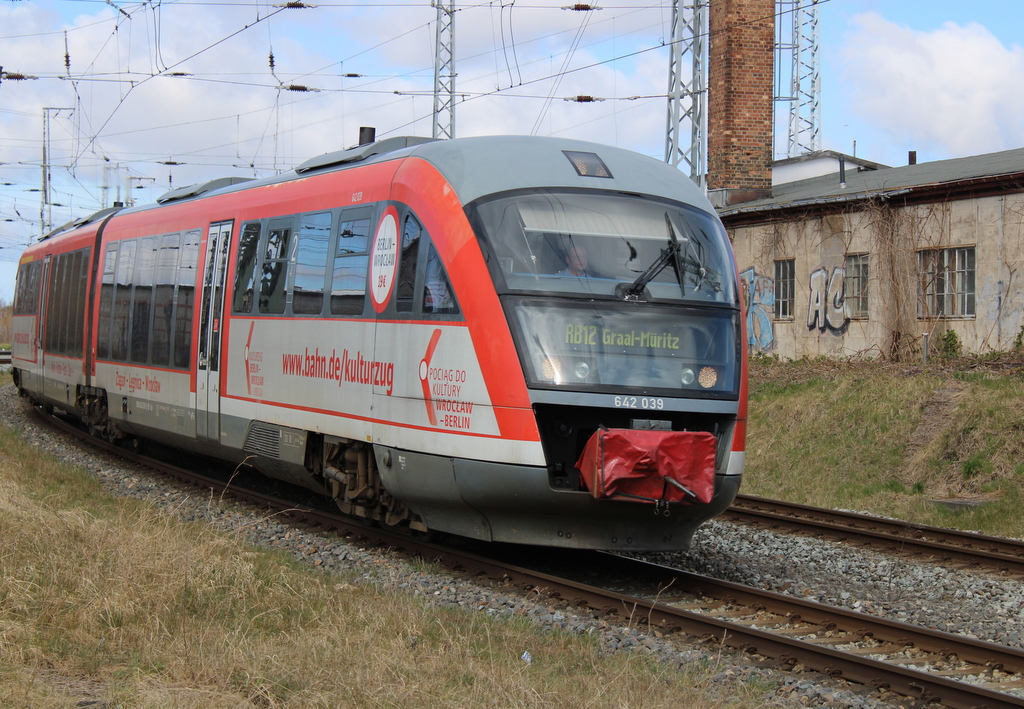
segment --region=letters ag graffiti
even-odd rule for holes
[[[845,267],[837,267],[833,269],[830,278],[827,267],[820,267],[811,273],[809,278],[810,290],[807,325],[808,330],[818,329],[821,333],[827,331],[840,336],[846,332],[850,320],[845,313]]]

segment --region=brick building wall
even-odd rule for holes
[[[708,189],[735,191],[736,195],[726,199],[726,203],[755,198],[757,192],[771,190],[771,167],[773,148],[773,112],[774,24],[775,0],[715,0],[709,3],[710,43],[709,48],[708,145]]]

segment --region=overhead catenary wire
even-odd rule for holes
[[[265,21],[281,12],[286,8],[281,8],[235,31],[168,67],[169,70],[181,65],[242,33],[259,23]],[[95,141],[98,135],[114,116],[132,90],[160,74],[153,74],[132,85],[128,92],[124,95],[98,129],[93,134],[83,151],[89,148]],[[81,152],[76,157],[80,157]]]
[[[86,82],[122,78],[126,85],[126,90],[114,108],[98,126],[92,119],[93,112],[82,110],[77,113],[76,121],[80,121],[83,138],[82,142],[75,150],[72,165],[76,165],[91,151],[98,154],[110,153],[102,145],[114,135],[120,135],[137,130],[104,133],[114,115],[139,86],[156,78],[165,76],[192,58],[206,52],[256,24],[252,22],[191,54],[184,59],[166,67],[163,58],[166,47],[166,26],[162,12],[172,5],[218,6],[222,3],[188,3],[164,3],[158,21],[152,6],[146,3],[136,5],[124,4],[120,7],[130,16],[140,10],[144,10],[153,27],[153,47],[151,51],[154,61],[151,72],[139,71],[141,67],[135,61],[131,66],[135,71],[131,73],[121,72],[119,77],[105,76],[74,71],[74,65],[65,67],[60,78],[77,87]],[[546,82],[559,81],[575,73],[637,56],[645,52],[663,50],[664,42],[648,47],[628,52],[613,52],[613,56],[570,68],[563,62],[566,71],[542,72],[524,80],[522,74],[523,68],[540,60],[522,64],[518,52],[528,43],[520,41],[513,31],[512,21],[513,7],[518,10],[542,7],[536,4],[524,6],[518,2],[503,2],[498,9],[504,19],[503,7],[508,9],[509,28],[502,30],[502,37],[508,36],[508,42],[501,47],[502,60],[507,62],[504,71],[509,80],[507,85],[503,85],[492,90],[476,91],[460,91],[460,100],[464,102],[486,100],[490,98],[502,98],[513,101],[535,100],[546,101],[549,107],[555,98],[565,99],[573,97],[558,97],[557,90],[539,91],[530,91],[529,86],[539,86]],[[426,93],[405,90],[395,91],[381,85],[398,77],[414,79],[421,74],[425,79],[428,67],[402,73],[363,74],[359,81],[346,81],[343,86],[316,86],[321,80],[311,79],[326,69],[343,66],[342,62],[335,62],[311,71],[281,73],[279,64],[275,71],[278,82],[238,81],[239,74],[216,77],[212,75],[185,76],[175,79],[190,82],[213,83],[275,90],[273,105],[262,107],[261,111],[279,112],[284,108],[282,92],[290,84],[320,90],[319,97],[341,94],[356,94],[388,96],[395,100],[377,101],[376,106],[396,105],[402,101]],[[198,155],[206,152],[212,158],[203,160],[201,164],[217,164],[213,155],[222,155],[226,163],[238,161],[236,148],[259,140],[260,133],[250,138],[236,132],[230,142],[193,147],[185,151],[173,151],[180,154]],[[329,122],[331,118],[318,118],[288,125],[275,131],[275,135],[293,134],[311,127]],[[376,43],[374,47],[362,48],[342,61],[365,55],[416,30],[402,28],[402,34],[397,33]],[[270,0],[262,0],[258,3],[247,3],[242,5],[258,8],[259,14],[255,22],[261,22],[285,9],[281,6],[268,11]],[[430,114],[426,109],[413,113],[412,120],[399,125],[387,126],[381,131],[382,135],[392,134],[421,120],[427,120]],[[123,164],[153,163],[158,155],[124,154],[120,149],[117,162]],[[610,102],[654,100],[664,98],[664,94],[645,94],[632,96],[600,96]],[[382,7],[376,3],[316,3],[320,7]],[[116,23],[129,23],[129,19],[119,10],[115,25],[104,43],[108,46],[116,38],[118,31]],[[251,156],[247,161],[250,166],[257,166],[269,162],[259,156],[259,150],[246,150],[241,153]],[[574,52],[584,46],[580,32],[577,27],[571,47]],[[226,117],[237,122],[240,115],[255,114],[259,111],[229,112]],[[392,3],[393,7],[422,7],[414,3]],[[592,123],[600,118],[592,118],[573,124],[573,127]],[[289,159],[278,154],[269,165],[276,170],[279,156],[283,160]],[[95,59],[103,52],[99,49],[90,63],[90,70],[96,67]],[[559,126],[552,129],[563,133],[571,128]],[[84,98],[76,90],[77,101],[84,104]],[[492,3],[480,3],[469,7],[485,7]],[[303,96],[301,100],[319,100],[312,96]],[[229,146],[232,154],[226,154],[222,149]],[[207,120],[203,118],[197,118],[189,124]],[[603,6],[606,10],[624,6]],[[638,9],[634,6],[629,6],[628,11],[633,12]],[[190,159],[190,164],[197,165],[200,161]],[[239,7],[237,3],[224,3],[233,7]],[[516,75],[511,74],[510,66],[514,66]],[[596,19],[591,21],[591,27],[600,21]],[[561,33],[554,32],[544,36],[554,36]],[[492,47],[490,51],[495,52],[499,51],[497,47]],[[585,15],[593,18],[593,13],[589,12]],[[535,36],[527,41],[538,41]],[[548,10],[553,9],[550,5],[543,7]],[[586,93],[577,93],[577,98]]]

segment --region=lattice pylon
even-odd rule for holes
[[[787,156],[791,157],[819,151],[821,147],[821,89],[819,44],[820,40],[819,23],[819,0],[792,0],[791,81]]]
[[[700,187],[706,187],[707,159],[707,74],[708,0],[691,0],[692,4],[683,6],[682,0],[673,0],[670,51],[665,162],[689,170],[689,175]],[[687,55],[690,59],[691,69],[689,81],[684,78],[683,66]],[[687,143],[680,138],[688,121],[690,129],[690,139]]]
[[[440,139],[450,139],[455,137],[455,84],[454,37],[454,15],[455,11],[454,0],[434,0],[433,4],[437,10],[434,75],[432,137]]]

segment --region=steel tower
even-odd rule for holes
[[[454,15],[455,11],[454,0],[432,0],[437,10],[437,19],[435,49],[433,107],[432,137],[440,139],[450,139],[455,137],[455,113],[454,109],[455,89],[454,36]]]
[[[673,0],[671,27],[665,162],[679,167],[682,162],[689,171],[689,175],[700,187],[706,187],[707,157],[707,78],[708,0],[692,0],[692,4],[683,5],[681,0]],[[681,140],[681,133],[687,121],[690,125],[690,139],[688,144]],[[690,77],[688,81],[684,77],[684,59],[688,54],[690,59]]]
[[[789,102],[787,157],[792,157],[821,150],[821,89],[819,43],[819,0],[777,0],[778,14],[791,13],[790,36],[787,41],[781,36],[787,23],[781,22],[777,47],[780,68],[786,61],[786,56],[789,52],[790,76],[789,96],[779,96],[777,100]]]

